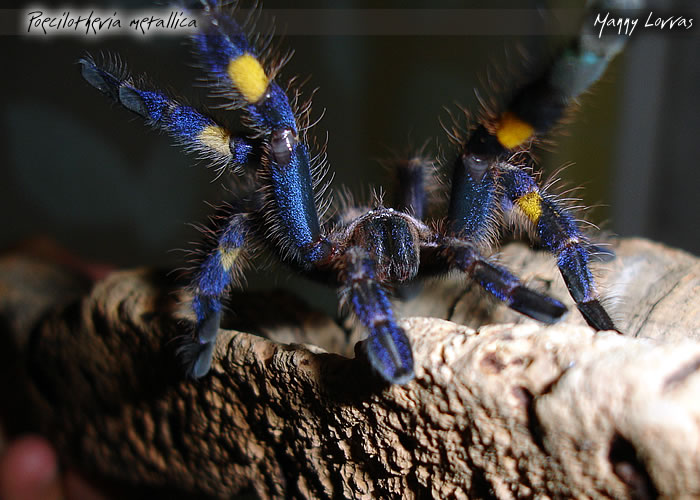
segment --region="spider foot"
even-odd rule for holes
[[[544,295],[523,286],[518,286],[511,291],[508,303],[508,306],[512,309],[544,323],[552,324],[560,320],[563,315],[567,312],[566,306],[554,298]]]
[[[597,299],[586,302],[582,302],[576,305],[587,323],[596,330],[611,330],[619,332],[619,331],[606,311]]]
[[[412,349],[403,329],[392,322],[383,321],[374,326],[365,345],[367,355],[372,366],[384,379],[393,384],[405,384],[414,378]]]
[[[188,339],[178,350],[178,354],[184,365],[188,376],[195,379],[200,378],[207,374],[211,366],[215,341],[200,343],[193,339]]]
[[[211,366],[214,347],[222,315],[222,310],[216,310],[198,320],[195,335],[187,340],[180,348],[178,352],[189,376],[196,379],[202,377],[207,374]]]

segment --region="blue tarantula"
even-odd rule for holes
[[[617,329],[601,303],[589,266],[595,248],[583,235],[576,221],[552,194],[545,192],[522,165],[528,163],[531,144],[558,124],[574,100],[597,80],[624,42],[618,37],[599,39],[593,31],[593,18],[587,18],[579,35],[541,75],[518,90],[503,111],[486,115],[461,144],[452,168],[450,201],[446,219],[432,222],[424,220],[427,202],[424,165],[413,160],[399,166],[399,204],[394,208],[379,206],[369,211],[350,206],[333,224],[320,223],[322,163],[313,157],[307,142],[309,105],[298,103],[298,92],[284,90],[274,78],[282,64],[268,64],[229,11],[214,0],[202,0],[205,24],[194,37],[194,50],[216,96],[226,98],[229,109],[242,109],[248,133],[234,134],[206,114],[142,83],[114,65],[100,65],[90,58],[81,59],[82,77],[104,94],[146,120],[147,125],[166,131],[188,148],[203,154],[220,168],[244,170],[248,175],[238,179],[238,194],[212,222],[211,239],[192,276],[192,308],[196,319],[190,341],[182,349],[190,376],[201,377],[208,373],[228,288],[236,286],[253,249],[266,245],[288,266],[308,277],[343,289],[353,312],[370,334],[364,348],[373,367],[389,383],[404,384],[413,378],[412,349],[392,310],[387,290],[421,277],[440,275],[459,269],[490,294],[514,310],[546,323],[556,322],[567,310],[561,302],[525,287],[511,272],[487,259],[479,250],[490,245],[491,236],[515,216],[524,221],[528,232],[554,255],[567,287],[586,321],[597,330]]]

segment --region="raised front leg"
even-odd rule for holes
[[[310,153],[303,136],[307,120],[304,109],[293,109],[287,95],[274,79],[274,74],[280,68],[266,69],[262,64],[255,46],[249,42],[242,27],[222,12],[220,4],[214,0],[204,2],[207,15],[206,26],[195,36],[194,44],[202,66],[209,74],[215,96],[227,98],[231,106],[244,109],[247,115],[246,124],[260,135],[264,143],[262,166],[258,176],[265,199],[266,222],[270,234],[280,246],[282,258],[308,270],[329,256],[331,249],[322,234],[315,197]],[[300,116],[303,123],[297,123]]]
[[[236,168],[246,164],[254,150],[253,142],[246,137],[233,134],[210,117],[194,108],[183,103],[161,91],[148,89],[138,83],[121,68],[98,65],[92,58],[84,58],[80,60],[82,76],[86,81],[119,104],[143,118],[149,126],[166,132],[187,149],[195,152],[219,169]]]

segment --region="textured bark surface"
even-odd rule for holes
[[[108,482],[108,487],[171,495],[225,497],[249,491],[260,497],[466,497],[577,496],[633,498],[700,496],[700,263],[694,256],[641,240],[626,240],[616,246],[617,260],[599,266],[601,281],[615,300],[611,306],[625,335],[590,331],[575,309],[558,325],[546,328],[495,303],[459,277],[428,283],[416,297],[396,307],[414,347],[417,379],[402,387],[384,385],[374,376],[356,343],[361,330],[350,322],[342,325],[284,294],[234,295],[231,305],[237,314],[219,337],[212,374],[197,383],[183,378],[174,353],[189,320],[172,280],[159,273],[142,270],[115,273],[88,290],[84,281],[49,265],[13,255],[0,259],[0,336],[2,340],[4,423],[10,433],[37,428],[53,440],[65,462]],[[532,286],[569,300],[551,256],[510,244],[500,258]]]

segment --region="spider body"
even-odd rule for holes
[[[221,167],[247,171],[252,180],[213,222],[205,249],[192,276],[192,309],[197,320],[189,340],[181,350],[191,376],[203,377],[209,368],[228,287],[236,286],[248,260],[260,245],[268,246],[285,263],[306,276],[337,287],[369,334],[365,347],[372,366],[386,381],[402,384],[413,378],[413,358],[409,341],[397,323],[389,298],[389,291],[418,277],[438,275],[457,270],[474,279],[484,290],[513,309],[548,324],[557,321],[567,310],[559,301],[525,287],[518,278],[483,255],[497,233],[512,217],[518,218],[544,248],[554,254],[568,288],[587,322],[596,329],[616,329],[600,302],[588,264],[595,249],[582,234],[574,217],[551,195],[543,191],[522,164],[533,141],[556,125],[573,100],[594,82],[620,47],[618,38],[605,43],[592,40],[585,25],[579,38],[539,77],[516,93],[506,111],[482,121],[462,144],[453,165],[449,210],[443,221],[426,221],[426,163],[418,158],[397,165],[398,193],[395,209],[378,203],[369,209],[350,205],[340,212],[332,224],[321,220],[320,182],[322,166],[313,158],[306,138],[308,105],[298,106],[274,79],[278,68],[265,68],[260,55],[231,15],[214,0],[203,1],[207,24],[193,40],[200,64],[209,75],[214,94],[227,100],[231,108],[243,108],[249,133],[234,134],[202,112],[154,89],[150,91],[123,71],[99,65],[89,58],[81,60],[82,77],[103,93]]]

